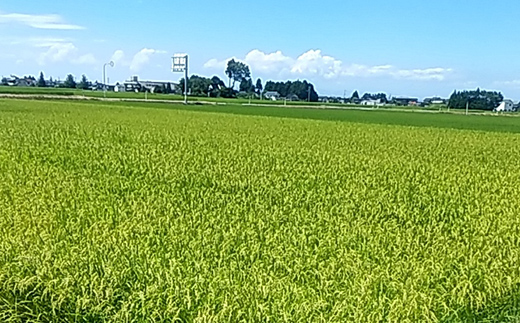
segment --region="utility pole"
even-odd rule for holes
[[[183,72],[185,73],[184,82],[184,104],[188,104],[188,54],[175,54],[172,58],[172,72]]]
[[[111,67],[115,66],[113,61],[108,62],[110,63],[105,63],[103,66],[103,82],[104,98],[106,98],[106,66],[109,65]]]
[[[308,102],[310,103],[311,88],[309,84],[308,89]]]

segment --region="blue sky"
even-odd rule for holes
[[[509,0],[451,1],[374,0],[356,1],[341,0],[301,1],[230,1],[121,0],[80,2],[72,1],[0,0],[0,75],[35,75],[42,71],[48,76],[63,79],[69,72],[79,77],[85,73],[90,80],[101,80],[103,63],[115,60],[116,66],[106,70],[111,83],[121,82],[133,75],[139,75],[141,79],[177,80],[183,75],[170,73],[170,57],[177,52],[190,53],[190,73],[208,76],[217,75],[223,78],[226,60],[236,58],[250,65],[254,79],[259,77],[265,80],[307,79],[314,82],[320,95],[349,95],[355,90],[362,92],[384,92],[397,96],[449,96],[454,89],[484,88],[502,91],[505,96],[520,101],[520,61],[517,53],[520,42],[519,23],[520,1]]]

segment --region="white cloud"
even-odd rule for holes
[[[444,80],[446,76],[453,71],[449,68],[399,69],[390,64],[370,66],[359,64],[352,64],[347,66],[340,60],[334,57],[328,55],[324,55],[320,49],[306,51],[295,59],[285,55],[280,51],[269,53],[265,53],[257,49],[248,53],[244,59],[237,59],[250,65],[251,69],[262,74],[268,74],[275,75],[279,77],[285,76],[302,77],[320,77],[326,79],[336,79],[346,77],[364,77],[385,76],[399,79],[422,80]],[[224,70],[227,63],[231,58],[224,60],[212,59],[205,63],[204,67],[209,69]]]
[[[134,56],[131,62],[130,63],[130,70],[136,72],[141,70],[143,66],[147,65],[149,62],[152,56],[158,54],[166,54],[166,51],[159,50],[146,48],[144,48],[136,54]],[[115,51],[114,55],[119,52]]]
[[[93,54],[80,54],[78,49],[73,43],[67,42],[56,42],[54,43],[50,42],[33,45],[36,47],[46,48],[46,51],[40,54],[38,61],[39,65],[44,65],[48,63],[67,62],[83,65],[84,64],[89,65],[93,65],[97,64],[97,61]]]
[[[214,58],[207,61],[204,65],[203,64],[204,68],[213,69],[225,69],[227,62],[234,58],[227,59],[229,60],[224,60],[220,61]]]
[[[123,51],[121,50],[116,50],[112,56],[111,59],[116,65],[124,61],[125,57],[125,55]]]
[[[309,50],[309,51],[299,56],[296,61],[293,65],[291,69],[291,73],[301,75],[303,76],[308,75],[314,75],[321,76],[327,79],[334,78],[341,75],[345,70],[341,61],[334,58],[330,56],[322,55],[321,50]]]
[[[441,81],[445,79],[446,75],[452,72],[452,69],[448,68],[442,68],[437,68],[416,69],[410,70],[399,70],[393,73],[394,76],[398,78],[408,79],[415,80],[434,80]]]
[[[68,30],[78,30],[85,29],[84,27],[77,25],[69,24],[65,23],[62,17],[58,15],[52,14],[37,15],[14,13],[0,13],[0,23],[13,24],[20,24],[32,27],[32,28],[43,29]]]
[[[45,52],[40,55],[39,62],[42,66],[48,62],[60,62],[72,57],[78,50],[74,44],[70,43],[55,43],[57,44],[52,44],[48,46],[48,48]]]
[[[253,70],[265,73],[271,73],[288,69],[294,64],[294,60],[289,57],[284,55],[281,51],[277,51],[272,53],[267,54],[259,50],[255,49],[248,53],[245,58],[245,62],[251,66]]]
[[[89,54],[82,55],[77,58],[72,59],[72,61],[74,64],[85,65],[96,65],[98,62],[94,55],[89,53]]]

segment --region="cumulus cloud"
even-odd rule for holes
[[[52,44],[48,46],[48,48],[45,52],[40,55],[39,63],[43,65],[48,62],[56,62],[63,61],[68,58],[69,58],[78,51],[77,47],[71,43],[55,43],[57,44]]]
[[[147,65],[149,63],[152,56],[158,54],[166,54],[166,51],[164,51],[153,49],[148,48],[144,48],[136,54],[134,56],[130,63],[130,70],[136,72],[141,70],[143,66]]]
[[[79,50],[73,43],[67,42],[55,41],[57,42],[40,43],[34,44],[34,48],[35,47],[47,48],[44,52],[39,55],[38,62],[40,65],[44,65],[48,63],[69,62],[75,64],[82,64],[93,65],[98,63],[93,54],[80,54]]]
[[[370,66],[359,64],[346,65],[340,60],[332,56],[324,55],[320,49],[307,51],[296,58],[284,55],[280,50],[272,53],[266,53],[256,49],[248,53],[244,58],[239,60],[251,66],[252,70],[264,74],[275,74],[280,77],[284,76],[301,77],[320,77],[326,79],[338,79],[344,77],[361,77],[384,76],[400,79],[421,80],[435,80],[439,81],[444,80],[446,76],[452,72],[452,69],[438,67],[434,68],[416,69],[400,69],[390,64],[382,65]],[[204,64],[204,68],[211,69],[220,70],[224,69],[229,60],[238,58],[234,57],[225,60],[211,59]]]
[[[309,51],[299,56],[292,66],[291,73],[304,76],[305,75],[314,75],[321,76],[327,79],[330,79],[341,75],[345,70],[342,61],[338,60],[331,56],[323,55],[321,50],[309,50]]]
[[[121,50],[116,50],[113,55],[112,54],[111,61],[112,61],[116,64],[123,62],[124,62],[125,56],[124,52]]]
[[[294,60],[289,57],[284,55],[281,51],[277,51],[272,53],[265,53],[259,50],[255,49],[247,54],[244,60],[256,71],[267,73],[271,73],[288,69],[294,64]]]
[[[59,15],[51,14],[36,15],[15,13],[0,13],[0,23],[11,24],[19,24],[39,29],[71,30],[77,30],[86,29],[83,27],[78,25],[70,24],[65,23],[63,18]]]

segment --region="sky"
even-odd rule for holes
[[[227,81],[224,73],[226,62],[232,57],[250,65],[254,83],[258,79],[279,81],[305,79],[312,82],[320,95],[350,96],[355,89],[361,92],[384,92],[393,96],[410,96],[422,98],[432,96],[448,97],[455,90],[482,88],[501,91],[505,97],[520,101],[520,60],[518,56],[520,40],[520,0],[431,1],[417,0],[308,0],[218,1],[196,0],[185,1],[169,0],[94,0],[82,2],[66,0],[0,0],[0,76],[19,75],[38,75],[42,70],[46,77],[64,79],[70,72],[79,79],[83,73],[92,81],[102,80],[104,64],[114,60],[115,66],[105,68],[110,83],[121,82],[137,74],[140,79],[178,81],[183,75],[171,72],[171,58],[174,53],[188,53],[190,58],[190,73],[209,77],[216,75]]]

